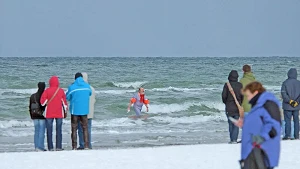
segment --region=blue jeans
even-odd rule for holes
[[[293,116],[294,126],[294,137],[295,139],[299,139],[299,110],[295,111],[290,111],[284,110],[285,127],[285,137],[283,138],[291,138],[291,119]]]
[[[35,149],[39,149],[42,150],[46,149],[44,147],[45,131],[45,119],[35,119],[33,120],[34,126],[34,141]]]
[[[80,121],[78,121],[78,127],[79,143],[79,148],[83,148],[82,149],[84,148],[84,144],[83,131],[82,127],[80,123]],[[91,138],[91,133],[92,119],[88,119],[88,136],[89,144],[89,148],[92,149]]]
[[[49,151],[54,150],[53,145],[52,135],[53,131],[53,124],[54,118],[50,118],[46,119],[47,136],[47,140],[48,148]],[[57,118],[55,119],[56,121],[56,149],[62,149],[62,125],[63,119],[61,118]]]
[[[282,120],[282,131],[281,129],[282,133],[282,137],[285,137],[285,122],[286,121]],[[293,137],[294,130],[294,123],[292,120],[291,125],[291,137],[293,140],[294,136]]]
[[[233,124],[233,122],[229,120],[228,116],[229,118],[228,114],[227,116],[228,120],[229,128],[230,141],[233,142],[237,142],[239,132],[239,128]],[[237,120],[239,119],[239,116],[230,116],[233,118]]]

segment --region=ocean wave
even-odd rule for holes
[[[100,91],[95,91],[97,95],[98,94],[104,94],[119,95],[123,95],[129,93],[133,93],[137,91],[135,90],[98,90]]]
[[[188,124],[199,123],[211,121],[226,121],[226,116],[221,114],[217,114],[219,115],[208,116],[200,115],[193,116],[177,117],[168,117],[156,116],[151,119],[153,119],[159,122],[165,123],[176,124]]]
[[[200,106],[198,107],[204,106],[208,108],[214,110],[212,109],[217,110],[221,112],[224,111],[224,105],[220,102],[217,103],[213,102],[186,102],[182,104],[165,104],[149,105],[149,113],[152,114],[162,114],[173,113],[178,112],[185,111],[194,106]],[[146,110],[144,106],[142,111],[144,111]]]
[[[37,88],[31,88],[29,89],[0,89],[0,95],[5,95],[18,94],[27,95],[32,94],[37,92]],[[68,90],[66,88],[62,88],[66,91]]]
[[[189,92],[204,91],[208,91],[221,90],[221,88],[180,88],[169,86],[171,87],[163,88],[156,88],[150,89],[150,91],[154,91],[165,92],[169,91],[182,92]]]
[[[0,121],[0,128],[5,129],[5,128],[9,128],[24,127],[33,127],[34,125],[32,121],[28,121],[14,120],[9,120],[5,121]]]
[[[148,82],[142,82],[136,81],[138,82],[108,82],[105,84],[109,87],[113,87],[124,88],[139,89],[137,88],[141,87],[147,83]]]
[[[277,92],[281,90],[281,86],[273,86],[265,85],[264,87],[268,90],[270,91]]]

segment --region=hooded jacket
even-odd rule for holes
[[[46,106],[45,111],[45,118],[64,118],[64,113],[66,109],[67,111],[68,104],[67,106],[66,96],[64,92],[64,90],[59,87],[59,80],[57,76],[52,76],[49,81],[49,83],[50,87],[46,89],[42,95],[41,99],[40,101],[42,106]],[[55,93],[58,88],[58,92],[49,104],[48,102],[52,97]]]
[[[265,141],[261,145],[262,151],[263,149],[268,157],[270,166],[267,167],[274,167],[278,166],[279,162],[280,150],[280,143],[281,137],[280,139],[281,127],[280,122],[274,118],[271,117],[270,113],[266,110],[265,104],[269,101],[273,102],[277,105],[279,110],[280,103],[273,94],[267,92],[263,92],[259,97],[255,105],[248,114],[245,115],[243,126],[242,139],[241,159],[244,160],[248,157],[251,152],[253,148],[252,140],[252,136],[261,136]],[[273,128],[277,133],[272,139],[270,136],[270,132]]]
[[[41,97],[44,91],[46,86],[45,83],[46,82],[39,82],[38,85],[38,91],[35,93],[31,95],[29,105],[29,110],[31,118],[32,119],[44,119],[46,118],[42,115],[39,115],[31,114],[31,105],[34,103],[36,103],[40,105],[40,109],[43,113],[45,111],[45,107],[40,104]]]
[[[225,83],[222,94],[222,100],[226,107],[226,112],[228,116],[235,116],[239,115],[239,111],[234,99],[228,88],[227,84]],[[236,70],[232,70],[229,75],[228,78],[229,82],[231,85],[233,89],[237,99],[240,104],[241,104],[243,99],[243,95],[241,93],[242,88],[242,84],[239,82],[238,81],[238,73]]]
[[[88,115],[89,113],[89,107],[90,97],[92,93],[91,89],[89,84],[84,81],[82,77],[78,77],[75,81],[71,86],[69,86],[67,93],[67,100],[70,101],[70,113],[73,115]]]
[[[91,92],[91,94],[89,104],[89,110],[88,119],[92,119],[94,116],[94,106],[96,101],[95,96],[95,89],[91,86],[90,86],[92,94]],[[88,74],[86,73],[82,73],[83,79],[87,84],[88,82]]]
[[[300,81],[297,80],[297,71],[295,68],[291,68],[288,72],[288,79],[283,82],[281,89],[281,93],[283,101],[282,104],[283,110],[290,110],[288,111],[300,110],[300,106],[295,107],[295,108],[293,107],[289,104],[290,100],[294,100],[298,102],[299,104],[300,100]]]
[[[244,73],[243,77],[240,79],[240,83],[242,83],[244,89],[248,84],[249,84],[255,81],[256,80],[252,72],[247,72],[249,73]],[[249,112],[251,110],[251,106],[248,102],[247,98],[245,96],[242,103],[242,107],[243,107],[245,112]]]

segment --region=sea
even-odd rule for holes
[[[34,131],[33,123],[29,115],[29,96],[37,91],[37,82],[44,82],[48,85],[49,78],[54,75],[58,76],[60,81],[60,87],[66,90],[70,84],[74,82],[74,75],[78,72],[87,72],[89,76],[89,83],[96,89],[95,115],[92,126],[92,137],[93,149],[106,149],[181,145],[227,143],[229,139],[227,118],[224,111],[225,107],[221,99],[221,92],[231,70],[238,70],[240,79],[243,75],[242,67],[245,63],[251,65],[257,80],[263,83],[267,90],[274,93],[279,99],[281,84],[287,77],[287,71],[291,68],[300,68],[300,58],[296,57],[1,57],[0,62],[0,152],[9,152],[34,151],[33,139]],[[139,87],[144,87],[150,103],[147,120],[134,120],[127,117],[135,112],[127,113],[127,106],[130,99]],[[70,113],[63,123],[63,146],[66,150],[71,149],[71,128]],[[45,137],[45,148],[47,146]]]

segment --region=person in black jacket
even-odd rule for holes
[[[229,143],[231,144],[233,143],[237,143],[238,136],[239,132],[239,128],[233,124],[233,122],[228,118],[231,117],[237,120],[238,120],[240,116],[238,107],[235,102],[234,98],[230,92],[230,91],[227,84],[225,83],[222,94],[222,100],[226,107],[226,109],[225,109],[228,120],[229,127],[230,141]],[[234,92],[239,103],[241,104],[243,99],[243,96],[241,92],[243,87],[241,83],[237,81],[239,76],[237,71],[236,70],[232,70],[229,75],[228,78],[230,84],[233,89]]]
[[[35,93],[31,95],[29,105],[29,110],[32,121],[33,119],[35,131],[34,136],[34,140],[35,150],[38,151],[45,151],[44,145],[45,131],[45,117],[43,116],[44,110],[45,112],[45,107],[40,104],[40,99],[46,87],[45,82],[39,82],[38,85],[38,91]]]

